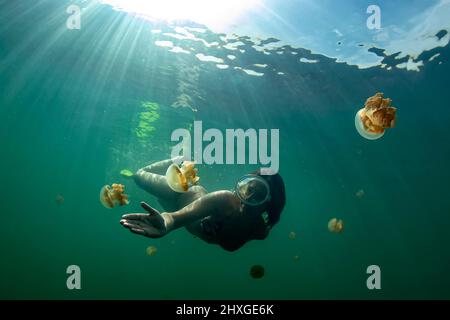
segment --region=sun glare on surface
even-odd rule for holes
[[[247,11],[256,7],[260,0],[99,0],[103,3],[109,4],[119,9],[126,11],[144,15],[150,18],[170,21],[177,20],[188,20],[205,25],[212,29],[224,29],[236,22],[240,15]]]

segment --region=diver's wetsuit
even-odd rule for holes
[[[209,243],[218,244],[228,251],[233,251],[239,248],[248,241],[254,239],[263,239],[267,236],[269,229],[261,215],[251,215],[243,212],[238,198],[231,197],[230,209],[218,212],[213,212],[208,216],[198,220],[185,226],[190,233]],[[173,212],[183,208],[206,195],[207,191],[202,186],[198,185],[191,187],[188,192],[182,193],[175,192],[169,187],[165,177],[166,170],[174,162],[170,159],[152,164],[137,171],[134,178],[138,186],[157,197],[159,202],[167,212]]]

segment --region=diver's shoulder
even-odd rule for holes
[[[220,201],[222,210],[223,210],[224,215],[229,217],[237,215],[240,213],[240,201],[238,197],[232,192],[228,190],[220,190],[213,193],[216,198]]]
[[[219,191],[215,191],[214,193],[220,196],[227,197],[235,197],[234,193],[232,191],[226,190],[217,190]]]
[[[235,196],[234,192],[227,190],[221,190],[213,192],[214,195],[223,199],[224,200],[234,204],[239,204],[240,202],[236,195]]]

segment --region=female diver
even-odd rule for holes
[[[140,204],[148,213],[125,214],[119,222],[134,233],[152,238],[159,238],[176,229],[184,227],[192,234],[211,244],[217,244],[228,251],[235,251],[251,240],[261,240],[266,238],[271,228],[279,221],[281,213],[285,205],[285,188],[283,180],[279,174],[269,175],[261,175],[259,171],[244,176],[239,179],[233,192],[225,190],[208,193],[201,185],[193,185],[187,192],[181,193],[173,191],[168,185],[165,175],[167,169],[175,160],[168,159],[150,165],[138,170],[134,176],[135,183],[143,189],[156,197],[166,212],[161,213],[144,202]]]

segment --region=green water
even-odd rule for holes
[[[147,22],[102,6],[84,20],[82,30],[66,30],[65,25],[67,1],[43,1],[29,7],[30,1],[0,1],[0,101],[1,177],[2,189],[0,239],[0,298],[126,299],[317,299],[450,298],[449,254],[450,232],[449,162],[450,158],[449,47],[439,49],[443,63],[427,63],[419,73],[394,68],[390,71],[376,67],[363,70],[320,56],[318,64],[299,64],[292,56],[264,55],[249,48],[235,60],[242,66],[264,62],[286,73],[283,77],[270,72],[261,77],[252,77],[233,69],[219,70],[212,64],[202,63],[192,55],[174,54],[153,44],[156,38]],[[120,175],[120,169],[134,169],[170,157],[170,133],[177,128],[189,128],[194,120],[202,120],[205,128],[280,128],[280,173],[285,180],[287,202],[280,221],[265,241],[252,241],[233,254],[195,238],[184,230],[178,230],[156,241],[132,234],[119,225],[121,214],[141,211],[139,201],[144,200],[162,209],[154,198]],[[354,129],[354,116],[367,97],[383,91],[398,109],[398,125],[378,141],[363,140]],[[251,166],[200,166],[201,183],[210,191],[232,188],[237,177],[255,168]],[[131,202],[129,206],[107,210],[97,201],[100,187],[116,182],[124,183]],[[366,286],[366,268],[373,264],[381,266],[382,290],[369,291]],[[81,290],[68,290],[66,268],[73,263],[81,268]],[[328,232],[327,223],[333,216],[345,220],[345,230],[341,235]],[[256,264],[265,266],[265,277],[256,281],[249,276],[249,269]],[[286,48],[311,58],[315,56],[303,49]],[[154,256],[145,255],[150,244],[159,248]],[[227,54],[211,47],[207,53],[220,57]],[[209,33],[204,36],[212,42],[219,36]],[[57,194],[65,197],[62,205],[55,202]],[[365,197],[357,198],[355,192],[364,189]],[[192,41],[191,46],[200,49],[201,43]],[[297,234],[296,239],[288,239],[292,230]]]

